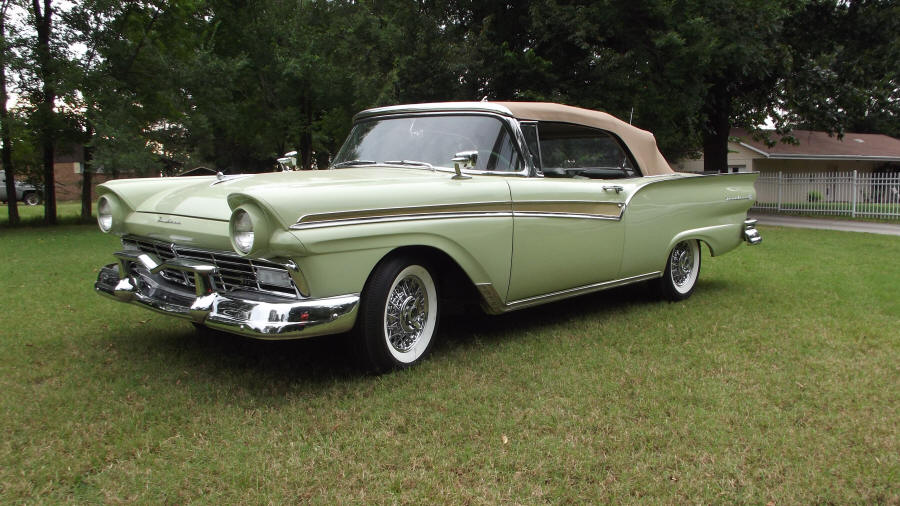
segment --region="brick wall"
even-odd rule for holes
[[[56,197],[58,201],[77,200],[81,199],[82,174],[81,172],[82,164],[79,162],[60,162],[54,164],[54,168],[56,187]],[[92,200],[97,200],[95,189],[97,185],[110,179],[107,175],[94,173],[92,179]]]

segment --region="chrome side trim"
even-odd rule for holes
[[[607,220],[614,221],[620,221],[620,216],[611,216],[587,214],[565,213],[541,212],[517,212],[513,215],[518,218],[532,218],[536,217],[543,218],[556,218],[579,219]]]
[[[511,203],[507,201],[490,201],[483,202],[436,204],[406,207],[363,209],[325,213],[316,213],[301,216],[294,225],[289,228],[293,229],[316,228],[324,226],[332,226],[356,224],[372,222],[403,221],[414,219],[438,219],[447,218],[512,216]]]
[[[611,201],[564,200],[536,200],[532,201],[517,201],[513,203],[514,217],[549,217],[591,219],[604,219],[619,220],[624,212],[625,204],[621,202]]]
[[[489,211],[509,211],[511,207],[510,201],[485,201],[483,202],[471,202],[440,204],[429,204],[416,206],[385,208],[375,208],[307,214],[302,216],[297,220],[297,224],[325,221],[333,221],[345,219],[380,218],[384,217],[439,213]]]
[[[615,280],[591,284],[564,290],[562,290],[505,303],[491,283],[477,283],[476,287],[482,297],[482,305],[486,312],[493,314],[499,314],[577,296],[662,277],[662,271],[656,271],[648,273]]]
[[[419,220],[484,217],[533,217],[620,220],[626,208],[625,203],[604,201],[581,201],[548,200],[544,201],[528,201],[511,203],[502,201],[442,204],[417,206],[402,208],[377,208],[302,215],[290,229],[295,230],[372,223]]]
[[[513,217],[511,210],[506,212],[467,212],[445,213],[429,213],[389,216],[376,216],[364,218],[328,221],[312,223],[298,223],[291,226],[290,230],[297,230],[363,224],[423,220],[463,218],[508,217]]]

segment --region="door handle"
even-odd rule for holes
[[[623,191],[625,189],[621,186],[615,185],[611,186],[604,186],[601,188],[605,191],[607,191],[614,190],[617,194]]]

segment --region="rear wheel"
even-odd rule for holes
[[[376,267],[362,295],[359,317],[353,335],[354,345],[361,363],[366,369],[379,373],[393,369],[409,367],[421,361],[431,349],[438,324],[439,309],[438,302],[438,289],[428,263],[410,256],[398,256],[384,261]]]
[[[663,277],[659,281],[659,287],[662,296],[673,301],[683,300],[691,296],[700,272],[700,248],[698,240],[685,240],[676,244],[670,252]]]

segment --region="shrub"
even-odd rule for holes
[[[813,190],[808,192],[808,202],[818,202],[822,200],[822,194],[818,191]]]

